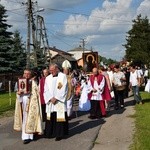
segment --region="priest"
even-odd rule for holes
[[[25,81],[23,87],[22,87],[18,84],[17,96],[16,101],[15,111],[14,122],[14,130],[18,131],[22,131],[22,139],[24,144],[28,144],[29,143],[33,140],[34,136],[34,133],[42,134],[42,126],[41,122],[42,118],[41,113],[41,106],[39,98],[38,86],[35,81],[33,77],[33,79],[31,79],[31,71],[27,69],[25,69],[24,71],[23,78],[21,78]],[[22,91],[21,88],[27,90]],[[19,84],[19,81],[18,82]]]
[[[49,67],[50,75],[46,77],[45,81],[44,92],[44,97],[46,105],[46,110],[47,116],[45,130],[45,137],[47,138],[51,138],[56,137],[55,140],[55,141],[59,141],[67,135],[68,135],[68,122],[67,111],[66,98],[68,90],[67,79],[66,75],[60,72],[58,67],[57,64],[51,64]]]
[[[100,118],[102,114],[101,115],[100,102],[101,101],[103,100],[103,95],[105,83],[105,79],[103,75],[98,73],[98,69],[97,68],[93,68],[92,73],[93,71],[93,75],[90,76],[88,83],[89,87],[89,91],[90,91],[88,95],[88,99],[89,99],[91,103],[91,107],[90,114],[89,118],[92,119]]]

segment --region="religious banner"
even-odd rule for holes
[[[83,59],[84,68],[86,71],[87,72],[92,72],[92,70],[93,68],[98,66],[98,52],[91,52],[89,53],[83,53],[83,57],[82,55]]]
[[[18,81],[18,91],[22,93],[27,93],[29,90],[29,83],[28,79],[24,78],[19,78]]]

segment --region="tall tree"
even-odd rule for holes
[[[13,45],[12,49],[13,53],[13,56],[12,56],[15,61],[14,65],[12,67],[14,71],[21,71],[25,69],[26,65],[26,56],[25,47],[22,41],[22,37],[20,36],[20,32],[17,30],[16,30],[13,35],[12,41],[13,39]]]
[[[45,55],[43,51],[43,49],[39,48],[37,48],[37,60],[38,68],[41,68],[39,69],[43,68],[47,65],[46,62],[47,57]]]
[[[8,32],[7,30],[12,26],[10,25],[9,25],[5,22],[7,22],[6,17],[7,19],[6,10],[0,3],[0,73],[8,72],[12,71],[11,64],[15,63],[14,62],[12,59],[12,50],[11,52],[12,44],[13,44],[11,34],[12,36],[12,32]]]
[[[132,29],[127,32],[128,35],[126,39],[127,43],[123,46],[126,48],[126,54],[125,58],[129,61],[131,61],[135,62],[139,64],[148,64],[150,61],[150,26],[149,19],[147,17],[143,18],[142,17],[141,15],[138,15],[136,19],[134,20],[133,21]]]
[[[115,60],[113,60],[110,58],[103,57],[99,55],[99,59],[98,57],[99,61],[100,62],[106,65],[110,65],[118,62]]]

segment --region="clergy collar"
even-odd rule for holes
[[[52,77],[58,77],[58,72],[57,74]]]

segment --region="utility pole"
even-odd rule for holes
[[[83,54],[82,52],[83,65],[83,69],[85,65],[84,55],[85,47],[85,40],[84,39],[80,39],[83,40],[80,42],[82,42]]]
[[[31,26],[30,24],[31,20],[31,7],[32,9],[31,5],[32,7],[31,0],[28,0],[27,5],[27,13],[28,11],[27,17],[28,15],[27,20],[27,57],[26,68],[30,68],[30,46],[31,36],[30,38]]]
[[[36,27],[34,21],[33,12],[33,8],[32,4],[34,3],[38,3],[36,2],[32,2],[31,0],[27,0],[27,3],[23,3],[21,4],[26,4],[27,6],[27,47],[26,45],[27,53],[27,57],[26,68],[30,68],[31,64],[30,60],[31,46],[32,45],[33,47],[33,51],[34,63],[34,67],[37,67],[37,56],[36,52],[37,48],[37,44],[35,36]],[[31,42],[31,32],[32,34],[32,44]]]
[[[37,18],[37,31],[36,36],[37,42],[39,46],[40,49],[40,47],[43,43],[43,47],[44,49],[43,53],[45,56],[46,60],[45,64],[47,61],[47,55],[49,58],[49,65],[51,62],[51,56],[49,48],[49,42],[48,41],[46,29],[44,19],[42,16],[38,15]]]
[[[35,33],[36,29],[36,26],[34,22],[33,13],[32,9],[33,11],[32,4],[31,2],[31,14],[30,12],[31,16],[31,20],[32,30],[32,40],[33,44],[32,42],[33,47],[33,51],[34,61],[34,67],[35,67],[39,66],[37,64],[37,41],[35,37],[36,31]],[[32,0],[30,0],[30,1],[31,1]]]

